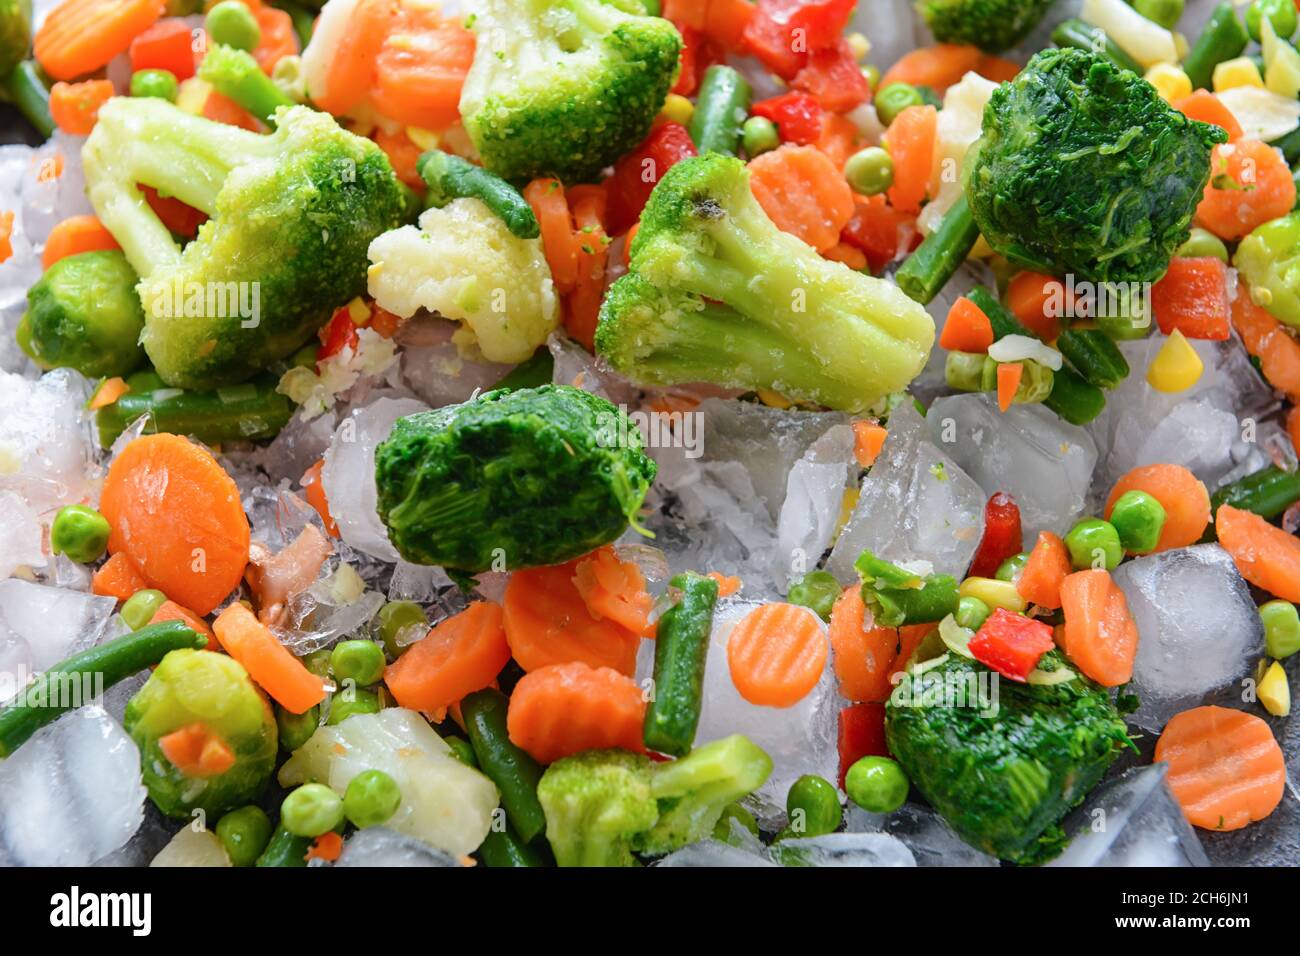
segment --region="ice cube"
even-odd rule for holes
[[[436,566],[417,565],[399,559],[395,567],[389,584],[388,597],[391,601],[407,600],[425,604],[434,601],[442,590],[452,586],[453,582],[442,567]]]
[[[73,590],[51,587],[11,578],[0,582],[0,627],[25,640],[31,649],[32,666],[39,672],[64,659],[72,652],[98,643],[117,603],[113,597],[95,595]]]
[[[931,439],[991,495],[999,490],[1010,495],[1019,505],[1026,545],[1030,547],[1041,529],[1063,534],[1083,512],[1098,453],[1094,440],[1084,429],[1067,423],[1042,405],[1013,405],[1003,414],[990,394],[968,393],[939,399],[930,408],[926,418]]]
[[[35,245],[43,245],[56,223],[76,215],[93,214],[94,210],[87,198],[80,152],[86,139],[57,130],[50,140],[36,150],[34,164],[20,182],[24,229],[28,239]]]
[[[274,483],[286,478],[296,485],[307,470],[324,455],[329,446],[336,424],[336,417],[333,410],[328,410],[318,416],[306,417],[300,410],[296,413],[270,444],[263,448],[258,456],[258,462]]]
[[[869,813],[852,804],[846,816],[846,829],[851,832],[884,832],[901,840],[913,854],[918,866],[935,867],[951,866],[974,867],[993,867],[1001,865],[997,858],[972,847],[960,838],[935,810],[925,806],[908,803],[888,815]]]
[[[92,489],[94,450],[83,416],[84,406],[90,395],[90,382],[73,369],[56,369],[33,381],[16,374],[0,371],[0,406],[5,412],[0,418],[0,485],[21,495],[33,511],[43,513],[65,504],[80,502]]]
[[[658,867],[697,867],[704,868],[717,867],[721,868],[740,867],[770,867],[776,865],[762,855],[713,839],[707,839],[689,845],[658,860],[654,865]]]
[[[0,705],[14,697],[25,687],[29,677],[33,672],[30,646],[26,640],[9,630],[4,622],[3,612],[0,612]]]
[[[1067,849],[1048,865],[1074,867],[1096,866],[1111,867],[1192,867],[1209,865],[1204,849],[1165,782],[1168,764],[1158,763],[1149,766],[1134,768],[1107,782],[1091,793],[1063,826],[1073,839]]]
[[[402,355],[402,375],[413,391],[432,408],[468,401],[475,393],[489,390],[511,371],[512,365],[477,361],[462,356],[457,346],[449,340],[436,344],[407,346]],[[447,322],[449,333],[455,330],[456,323]]]
[[[46,560],[42,547],[42,526],[37,513],[20,494],[11,490],[0,490],[0,538],[0,579],[6,579],[17,569],[24,566],[37,567],[45,566]]]
[[[548,337],[547,346],[553,358],[553,379],[554,384],[571,385],[600,396],[618,406],[631,406],[638,392],[637,388],[610,368],[602,360],[562,333],[557,332]]]
[[[144,806],[144,818],[142,824],[124,845],[95,861],[93,865],[97,867],[146,867],[166,847],[180,827],[192,825],[165,817],[152,801],[146,800]]]
[[[372,826],[354,832],[344,843],[344,847],[335,865],[339,867],[455,867],[460,865],[452,856],[417,839],[381,826]]]
[[[854,435],[851,426],[844,424],[834,426],[821,435],[792,467],[788,476],[786,491],[777,522],[776,574],[781,585],[816,566],[826,548],[830,545],[840,516],[844,495],[854,461]]]
[[[1248,587],[1227,552],[1217,544],[1204,544],[1157,553],[1122,564],[1113,577],[1124,593],[1140,634],[1131,688],[1142,704],[1131,720],[1142,728],[1158,732],[1176,712],[1201,704],[1214,692],[1225,691],[1250,674],[1264,649],[1262,624]]]
[[[897,837],[883,833],[853,833],[843,832],[814,837],[782,840],[771,847],[770,852],[774,860],[786,867],[913,867],[918,864],[911,850]]]
[[[380,398],[369,405],[353,410],[343,417],[331,440],[322,471],[323,486],[342,539],[350,546],[375,558],[391,563],[398,561],[398,554],[389,541],[387,531],[377,513],[377,496],[374,455],[376,446],[387,437],[397,419],[426,410],[424,403],[411,399]]]
[[[0,764],[0,866],[86,866],[124,845],[141,824],[146,791],[142,784],[139,751],[123,729],[96,705],[70,712],[36,734]]]
[[[911,402],[904,402],[891,413],[888,423],[889,433],[880,456],[863,481],[857,504],[829,559],[828,569],[845,584],[858,578],[853,564],[864,548],[890,561],[929,560],[937,573],[963,576],[983,533],[983,509],[988,496],[948,453],[930,441],[924,419]]]

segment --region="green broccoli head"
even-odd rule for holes
[[[925,20],[936,40],[946,43],[972,44],[992,54],[1016,46],[1041,20],[1054,0],[915,0],[914,6]]]
[[[1175,249],[1188,238],[1190,223],[1210,172],[1210,149],[1227,138],[1224,129],[1192,120],[1163,101],[1150,83],[1092,53],[1075,49],[1048,49],[1037,54],[1014,80],[997,87],[984,112],[982,137],[968,152],[962,173],[972,215],[990,247],[1020,265],[1056,275],[1070,274],[1088,281],[1146,282],[1161,278]]]
[[[618,408],[601,398],[571,386],[544,385],[539,388],[491,391],[473,400],[400,419],[375,454],[379,513],[397,550],[410,562],[438,565],[468,573],[562,563],[616,539],[635,518],[656,472],[655,463],[643,454],[641,435]]]
[[[758,789],[767,779],[774,766],[768,754],[743,735],[734,735],[696,748],[684,757],[652,766],[650,788],[658,804],[659,819],[651,829],[636,838],[636,847],[649,855],[665,854],[708,837],[729,805]]]
[[[630,13],[628,5],[596,0],[486,0],[472,23],[477,36],[476,54],[462,91],[460,111],[465,126],[486,167],[508,180],[524,180],[540,175],[554,175],[567,182],[589,179],[638,144],[646,135],[674,80],[683,42],[669,20]]]
[[[953,653],[907,670],[886,705],[886,741],[914,785],[967,843],[1005,860],[1037,864],[1057,854],[1067,841],[1058,823],[1097,784],[1128,740],[1126,729],[1106,690],[1077,674],[1069,681],[1050,685],[1024,684],[1008,681],[974,660]],[[1052,650],[1039,661],[1039,670],[1054,671],[1066,666],[1058,651]]]
[[[104,105],[83,153],[89,199],[141,278],[138,290],[146,313],[142,345],[167,385],[200,389],[236,383],[294,352],[328,319],[332,309],[365,291],[369,241],[402,221],[404,196],[386,157],[374,143],[343,130],[327,115],[300,106],[278,112],[276,132],[265,136],[191,115],[160,99],[116,97]],[[149,185],[212,216],[183,251],[145,202],[137,185]]]
[[[596,348],[618,371],[640,383],[662,385],[699,381],[743,389],[770,388],[786,396],[848,411],[865,410],[884,395],[901,390],[925,367],[935,330],[928,312],[893,285],[824,258],[799,239],[776,228],[753,196],[744,162],[718,153],[682,160],[666,172],[652,194],[631,249],[631,271],[612,286],[601,308]]]
[[[595,750],[582,752],[559,760],[548,767],[538,784],[537,794],[546,818],[546,836],[559,866],[613,867],[638,865],[631,849],[635,839],[656,824],[658,809],[651,788],[650,760],[646,757],[621,750]]]
[[[71,367],[92,378],[127,375],[144,361],[144,353],[137,341],[145,321],[135,286],[139,278],[121,251],[91,251],[58,260],[28,291],[28,309],[21,319],[17,332],[18,344],[31,359],[44,368]]]

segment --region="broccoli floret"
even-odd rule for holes
[[[1055,855],[1067,841],[1058,821],[1094,787],[1128,741],[1126,729],[1106,690],[1078,674],[1068,681],[1050,685],[1024,684],[1003,680],[979,662],[951,653],[907,671],[886,705],[886,739],[890,751],[902,765],[912,783],[967,843],[1002,859],[1023,863],[1039,863]],[[1055,649],[1039,660],[1039,669],[1052,672],[1067,665]]]
[[[538,784],[537,794],[546,818],[546,836],[559,866],[613,867],[638,865],[632,850],[634,840],[655,825],[658,815],[656,800],[651,791],[650,761],[647,757],[620,750],[598,750],[579,753],[559,760],[548,767]]]
[[[375,454],[379,513],[398,552],[410,562],[445,566],[468,574],[562,563],[616,539],[637,515],[657,468],[643,453],[641,435],[620,410],[602,398],[570,386],[546,385],[536,388],[492,391],[473,400],[400,419]]]
[[[936,40],[946,43],[972,44],[992,54],[1016,46],[1041,20],[1054,0],[916,0],[914,6],[925,20]]]
[[[766,781],[774,766],[768,754],[743,735],[734,735],[696,748],[683,758],[653,765],[651,769],[651,791],[658,804],[659,818],[653,827],[635,840],[638,850],[651,855],[665,854],[709,836],[729,805],[754,791]]]
[[[1190,223],[1210,173],[1210,149],[1227,138],[1224,129],[1195,121],[1169,106],[1148,82],[1093,53],[1075,49],[1051,49],[1038,53],[1014,80],[998,86],[984,112],[982,138],[968,151],[963,168],[964,185],[973,217],[991,247],[1019,265],[1055,275],[1070,274],[1087,281],[1147,282],[1161,278],[1175,250],[1190,236]]]
[[[666,172],[652,194],[631,249],[631,271],[612,285],[600,312],[596,349],[620,372],[640,383],[662,385],[699,381],[743,389],[770,388],[785,396],[848,411],[864,410],[884,395],[904,389],[925,365],[934,337],[933,321],[925,310],[895,286],[819,256],[813,248],[775,227],[750,191],[748,170],[740,159],[712,154],[680,161]]]
[[[441,208],[430,208],[421,215],[418,228],[408,225],[381,235],[370,244],[369,292],[381,307],[404,318],[423,308],[463,324],[452,340],[466,350],[476,349],[489,361],[514,364],[529,359],[559,323],[558,302],[540,238],[524,239],[512,234],[505,222],[478,199],[460,198]]]
[[[595,0],[485,0],[473,22],[478,46],[461,94],[460,111],[466,129],[487,167],[512,182],[552,174],[567,182],[588,179],[636,146],[646,135],[675,77],[683,41],[669,20],[625,12],[628,6]]]
[[[366,249],[373,238],[402,222],[403,194],[385,155],[373,142],[344,131],[327,115],[300,106],[278,112],[274,134],[261,135],[189,114],[162,99],[115,97],[103,106],[83,152],[88,195],[100,219],[113,234],[141,278],[138,288],[146,316],[141,343],[167,385],[201,389],[236,383],[294,352],[328,319],[333,308],[366,291]],[[146,203],[137,184],[150,186],[212,216],[183,251]]]
[[[145,355],[137,342],[145,320],[135,288],[138,277],[121,251],[91,251],[58,260],[28,291],[28,309],[21,319],[17,332],[18,345],[42,368],[71,367],[92,378],[127,375],[142,363]]]

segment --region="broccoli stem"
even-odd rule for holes
[[[504,222],[512,234],[522,239],[534,239],[540,236],[540,225],[532,208],[519,192],[501,177],[460,157],[437,150],[422,153],[417,163],[417,169],[427,185],[426,202],[431,206],[442,208],[456,198],[477,198]]]
[[[49,110],[49,92],[41,77],[38,65],[33,60],[24,60],[18,64],[4,80],[3,93],[42,136],[47,139],[54,133],[55,125]]]
[[[213,47],[204,59],[198,71],[199,78],[209,83],[221,94],[227,97],[268,125],[272,125],[276,109],[295,105],[293,101],[278,88],[262,70],[254,58],[245,51],[219,44]]]
[[[1109,38],[1101,28],[1090,25],[1078,19],[1069,19],[1058,25],[1051,35],[1052,42],[1058,46],[1074,48],[1090,52],[1109,61],[1118,68],[1132,71],[1141,77],[1145,72],[1141,66]]]
[[[921,304],[928,304],[953,275],[967,257],[980,236],[966,199],[963,195],[952,207],[936,229],[924,240],[898,270],[894,279],[904,293]]]
[[[188,392],[175,389],[123,394],[117,401],[98,410],[96,414],[96,424],[101,447],[108,448],[131,423],[143,416],[148,418],[146,433],[164,432],[194,436],[207,443],[240,440],[262,440],[274,437],[290,419],[295,407],[287,397],[277,392],[275,378],[265,377],[254,382],[210,392]]]
[[[1209,88],[1214,68],[1220,63],[1237,57],[1245,50],[1249,40],[1249,35],[1237,16],[1232,3],[1226,0],[1216,7],[1183,63],[1184,71],[1192,82],[1193,88]]]

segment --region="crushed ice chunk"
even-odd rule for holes
[[[777,522],[777,572],[779,582],[784,584],[814,568],[831,542],[838,523],[845,492],[854,464],[854,432],[848,424],[834,425],[819,437],[793,466],[788,474],[786,491]]]
[[[0,490],[0,574],[0,579],[8,578],[20,567],[41,567],[47,563],[42,546],[42,526],[37,513],[20,494],[11,490]]]
[[[460,865],[451,855],[417,839],[381,826],[373,826],[356,831],[345,840],[343,849],[335,865],[339,867],[455,867]]]
[[[100,642],[106,625],[116,606],[115,598],[48,586],[12,578],[0,582],[0,634],[7,632],[25,640],[30,648],[33,668],[38,672],[44,671],[76,650],[84,649]]]
[[[458,348],[449,339],[436,344],[408,346],[402,354],[402,375],[414,393],[431,407],[438,407],[467,401],[476,393],[489,390],[511,371],[512,365],[478,361],[462,356]],[[447,322],[450,331],[454,331],[457,323]]]
[[[714,839],[708,839],[691,844],[660,859],[653,865],[659,867],[693,867],[697,868],[730,867],[770,867],[776,865],[764,856]]]
[[[913,867],[917,865],[916,859],[905,843],[896,837],[885,833],[855,833],[841,832],[815,837],[782,840],[770,848],[770,855],[783,866],[792,867]]]
[[[56,369],[33,381],[16,374],[0,371],[0,406],[5,412],[0,418],[0,486],[20,494],[32,509],[42,514],[63,505],[82,501],[92,490],[94,447],[84,416],[84,406],[92,391],[87,378],[72,369]]]
[[[998,859],[971,846],[961,839],[935,810],[925,806],[907,803],[891,814],[869,813],[852,804],[846,816],[846,829],[852,832],[879,832],[886,833],[901,840],[913,854],[918,866],[935,867],[957,866],[970,867],[1000,867]]]

